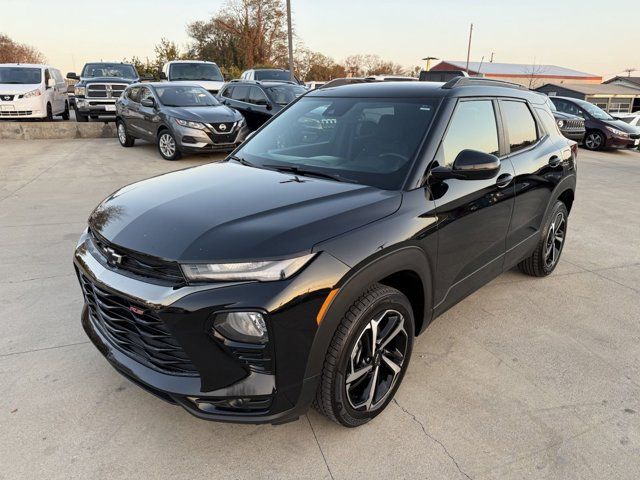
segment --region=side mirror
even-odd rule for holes
[[[168,79],[166,74],[164,73],[166,72],[161,71],[159,74],[159,78],[162,80],[166,80]]]
[[[148,97],[141,100],[141,104],[142,106],[151,108],[155,107],[155,102],[154,98],[153,98]]]
[[[78,80],[80,79],[76,73],[74,72],[69,72],[66,77],[67,79],[74,80]]]
[[[268,105],[268,101],[265,99],[259,99],[257,100],[256,101],[256,105],[259,106],[263,106],[267,107]]]
[[[56,85],[56,80],[53,78],[49,78],[47,82],[47,88],[54,88]]]
[[[468,180],[485,180],[493,178],[497,175],[501,167],[500,160],[494,155],[468,149],[460,152],[456,158],[451,168],[443,166],[439,166],[432,169],[430,173],[433,178],[437,180],[455,179]]]

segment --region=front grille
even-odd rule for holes
[[[198,375],[197,370],[179,344],[170,333],[162,321],[155,312],[120,295],[107,291],[91,281],[84,274],[79,274],[84,297],[92,319],[113,346],[132,358],[156,370],[166,373],[184,375]]]
[[[206,132],[214,144],[231,144],[235,143],[237,136],[236,132],[228,134],[219,134],[212,132]]]
[[[92,231],[90,233],[93,243],[106,262],[112,269],[121,270],[140,276],[155,279],[173,285],[185,284],[185,279],[177,262],[170,262],[126,249],[112,244]]]
[[[640,139],[640,133],[632,133],[628,136],[630,136],[630,138],[635,140],[636,139]]]
[[[5,116],[28,116],[32,115],[32,111],[0,111],[0,117]]]
[[[125,84],[100,84],[96,83],[87,85],[86,90],[86,98],[118,98],[126,88],[128,86]]]
[[[9,94],[2,94],[4,95],[0,95],[0,100],[5,101],[11,101],[13,100],[15,95]]]

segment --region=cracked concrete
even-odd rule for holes
[[[375,478],[488,479],[640,479],[640,274],[640,154],[633,152],[579,153],[579,190],[569,222],[568,242],[558,269],[549,279],[533,279],[510,270],[437,319],[415,343],[413,358],[394,402],[372,422],[357,429],[345,429],[328,421],[312,410],[297,422],[279,426],[243,426],[203,422],[141,390],[116,373],[86,339],[79,322],[81,297],[71,264],[71,252],[92,208],[119,186],[167,171],[208,162],[220,157],[188,157],[179,162],[163,162],[150,144],[123,150],[114,139],[1,142],[0,151],[0,280],[3,302],[0,312],[0,426],[0,480],[28,478],[172,478],[179,479],[220,478],[370,479]]]

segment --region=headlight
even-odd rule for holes
[[[241,342],[256,343],[265,343],[269,340],[265,321],[263,315],[257,312],[227,312],[215,314],[213,326],[214,331],[213,336],[218,334],[230,340]]]
[[[203,123],[184,120],[176,118],[175,120],[177,124],[182,126],[185,127],[197,129],[205,129],[206,127]]]
[[[39,88],[34,90],[30,91],[23,94],[22,97],[25,98],[30,98],[40,96],[42,95],[42,93]]]
[[[562,120],[557,120],[557,124],[559,128],[563,128],[564,126],[564,121]]]
[[[608,130],[615,135],[622,137],[628,137],[629,135],[628,133],[620,130],[613,127],[606,126],[607,130]]]
[[[242,280],[267,281],[276,281],[286,279],[295,274],[311,260],[314,254],[310,254],[299,257],[281,260],[218,264],[185,264],[181,265],[182,270],[187,279],[191,281],[238,281]]]
[[[81,87],[75,87],[74,90],[74,95],[77,96],[85,96],[85,87],[79,86]]]

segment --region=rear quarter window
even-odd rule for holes
[[[511,153],[525,149],[537,142],[538,138],[537,126],[531,111],[525,102],[505,100],[501,102],[502,115],[506,126]]]

